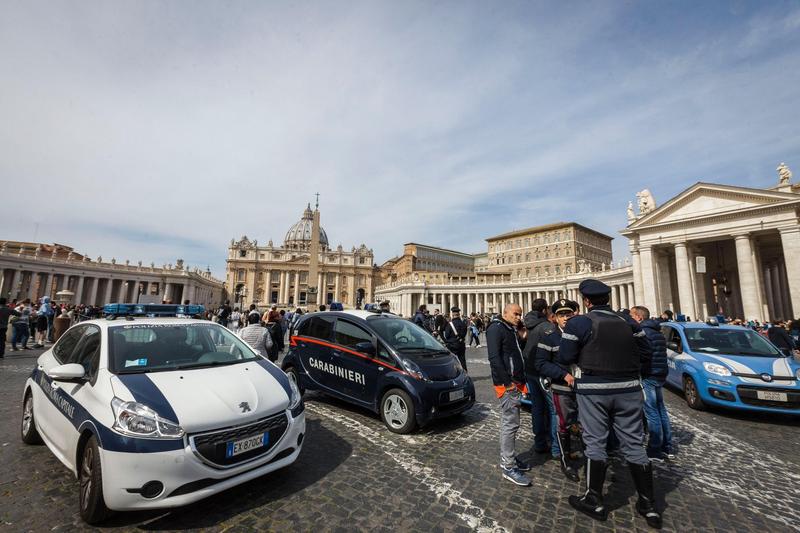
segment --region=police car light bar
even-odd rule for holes
[[[187,316],[194,316],[202,314],[205,310],[204,306],[200,305],[151,304],[127,304],[116,303],[112,304],[106,304],[103,309],[106,317],[125,316],[167,317],[172,317],[180,315]]]

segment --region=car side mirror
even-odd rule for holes
[[[71,363],[54,367],[47,372],[47,375],[54,380],[68,382],[82,382],[85,378],[85,370],[82,365],[75,363]]]
[[[675,342],[668,342],[667,344],[667,348],[674,351],[681,354],[682,350],[680,344]]]
[[[361,342],[356,344],[355,349],[359,352],[374,357],[376,354],[375,345],[371,342]]]

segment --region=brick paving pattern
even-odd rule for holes
[[[302,454],[294,465],[192,505],[174,510],[115,514],[102,529],[115,530],[311,531],[548,531],[646,531],[646,524],[634,510],[635,491],[626,468],[614,463],[606,485],[607,503],[613,511],[609,521],[601,524],[574,513],[565,498],[579,490],[579,485],[566,480],[549,456],[531,455],[530,415],[523,412],[523,426],[517,446],[522,458],[534,463],[532,488],[520,488],[502,479],[498,465],[498,415],[484,349],[469,349],[467,354],[479,400],[473,409],[459,417],[441,421],[405,437],[388,432],[376,415],[315,393],[306,395],[308,430]],[[664,393],[671,412],[679,456],[675,463],[655,466],[665,531],[800,531],[800,453],[800,418],[691,411],[675,391]],[[39,352],[10,352],[0,363],[0,529],[15,531],[88,530],[77,514],[77,482],[45,446],[24,446],[19,437],[22,386]]]

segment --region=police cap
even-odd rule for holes
[[[586,279],[581,282],[579,286],[579,292],[586,297],[601,296],[611,293],[611,288],[599,280],[593,279]]]
[[[451,307],[450,311],[453,313],[460,313],[460,308],[459,308],[455,306],[453,307]]]
[[[553,303],[551,307],[551,311],[554,315],[560,312],[567,311],[576,312],[578,308],[578,304],[573,301],[564,299],[560,299]]]

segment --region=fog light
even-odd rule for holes
[[[158,496],[163,492],[164,488],[163,484],[159,481],[150,481],[142,486],[140,494],[144,497],[150,499],[154,498]]]
[[[709,392],[715,398],[727,401],[735,401],[734,397],[731,393],[712,388],[708,388]]]

